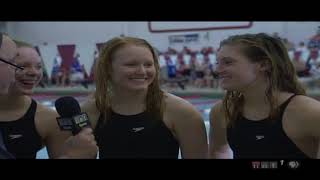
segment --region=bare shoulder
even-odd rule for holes
[[[47,114],[54,115],[58,115],[58,114],[55,110],[43,105],[44,104],[38,103],[37,104],[37,113],[39,113],[39,115],[43,115]]]
[[[223,107],[223,102],[224,101],[220,100],[219,101],[215,103],[211,109],[209,117],[210,117],[210,124],[213,126],[217,127],[217,126],[225,128],[226,126],[226,122]]]
[[[36,112],[38,117],[41,117],[41,119],[46,120],[54,119],[59,116],[57,112],[55,110],[43,105],[39,103],[37,103],[37,112]]]
[[[89,117],[91,123],[94,128],[97,123],[98,119],[100,115],[100,113],[97,108],[96,106],[96,102],[94,97],[92,96],[88,96],[88,97],[85,101],[81,103],[80,108],[81,106],[81,111],[87,113]]]
[[[62,146],[65,141],[71,134],[69,131],[65,131],[61,130],[56,119],[56,118],[60,116],[55,110],[38,103],[37,114],[36,113],[35,123],[38,132],[42,139],[44,144],[46,147],[48,152],[49,158],[55,158],[59,156],[60,152]]]
[[[287,113],[286,113],[289,118],[291,122],[291,124],[295,124],[302,130],[306,133],[310,135],[320,137],[320,102],[317,100],[313,98],[305,96],[296,96],[288,106],[287,109]]]
[[[38,132],[42,138],[46,138],[51,132],[52,131],[59,129],[58,126],[56,119],[58,117],[59,117],[58,113],[54,110],[39,103],[37,103],[37,109],[35,119],[35,124],[38,131]]]
[[[200,112],[197,111],[197,110],[191,103],[184,99],[169,93],[165,93],[165,100],[166,112],[171,112],[177,116],[191,116],[189,115],[197,116],[201,116]]]
[[[295,97],[290,104],[289,109],[296,112],[304,115],[305,116],[315,116],[315,115],[319,116],[320,114],[320,101],[317,100],[313,98],[306,96],[301,96],[299,95]],[[302,112],[304,113],[301,113]]]
[[[223,104],[222,100],[220,100],[216,102],[212,107],[210,111],[210,117],[213,116],[221,116],[223,112]]]
[[[204,126],[204,122],[201,114],[191,103],[186,100],[176,96],[172,94],[166,93],[165,96],[165,106],[164,117],[164,121],[170,129],[172,129],[175,134],[180,128],[184,128],[190,126],[193,126],[194,128],[198,126],[200,127]]]

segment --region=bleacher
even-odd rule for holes
[[[161,70],[161,83],[164,85],[168,84],[171,86],[182,87],[181,83],[185,86],[193,86],[201,88],[203,87],[216,88],[218,87],[214,71],[216,60],[216,52],[214,48],[210,46],[199,49],[194,49],[185,46],[181,51],[177,50],[171,47],[168,47],[167,51],[159,52],[159,62]],[[55,50],[50,49],[51,56],[48,55],[48,47],[36,47],[40,54],[44,56],[43,58],[46,65],[48,80],[42,83],[43,84],[59,86],[82,85],[92,84],[94,79],[94,64],[97,58],[103,43],[98,43],[91,48],[86,48],[82,45],[60,45],[49,47]],[[300,80],[304,83],[308,83],[320,80],[320,51],[318,47],[314,46],[309,46],[307,47],[300,43],[298,47],[291,47],[288,53],[297,71]],[[60,54],[61,62],[60,64],[53,61],[53,52],[59,52],[55,54]],[[78,53],[79,55],[76,59],[75,55]],[[77,67],[73,66],[77,63]],[[73,61],[79,61],[76,63]],[[78,73],[76,75],[72,73]]]

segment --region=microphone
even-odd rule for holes
[[[56,118],[59,126],[61,130],[65,130],[70,131],[71,129],[72,134],[75,135],[79,133],[84,127],[91,127],[91,126],[88,115],[86,113],[82,113],[81,110],[80,106],[77,100],[74,98],[70,96],[66,96],[60,98],[55,101],[55,106],[57,111],[60,116]]]

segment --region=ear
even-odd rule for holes
[[[258,67],[259,71],[265,72],[270,70],[271,69],[271,65],[269,61],[266,59],[258,63]]]

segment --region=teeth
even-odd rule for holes
[[[130,79],[137,80],[145,80],[147,78],[132,78]]]
[[[23,84],[28,85],[34,85],[35,83],[35,81],[21,81]]]
[[[21,82],[28,83],[35,83],[37,81],[23,81]]]
[[[133,79],[131,80],[138,81],[145,81],[145,79]]]

